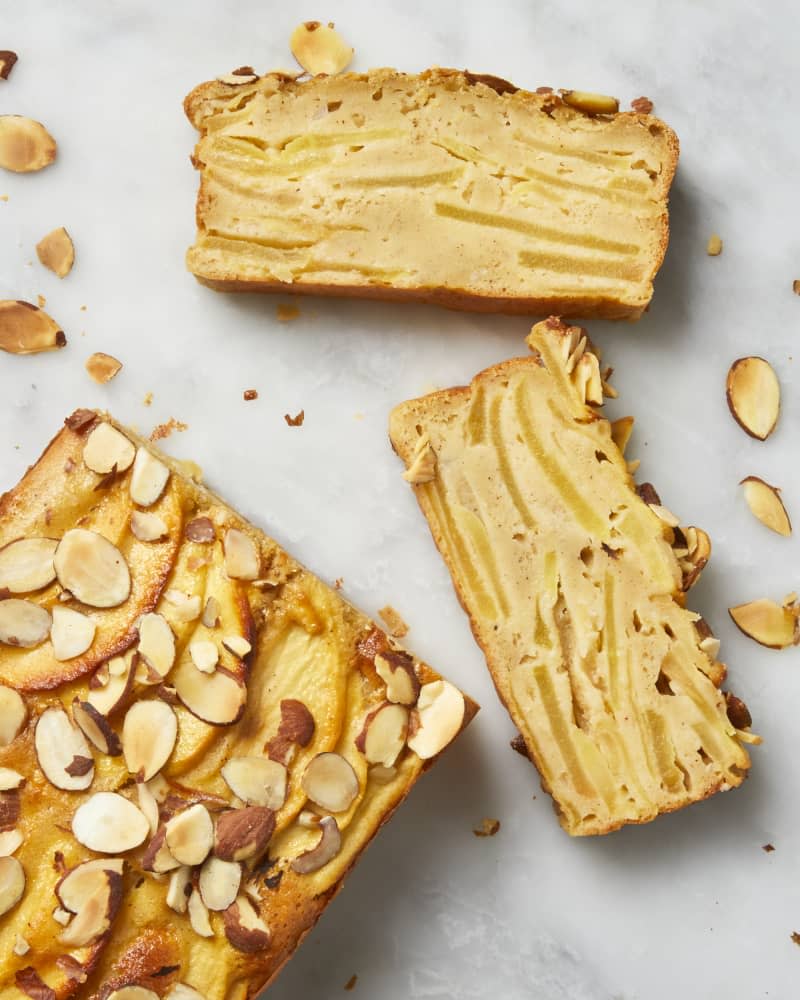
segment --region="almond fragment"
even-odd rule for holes
[[[72,269],[74,262],[74,246],[68,233],[64,227],[60,227],[50,232],[37,243],[36,248],[37,254],[41,264],[63,279]]]
[[[171,873],[166,899],[167,905],[177,913],[186,913],[188,905],[188,895],[190,890],[192,871],[189,866],[182,866]]]
[[[188,540],[200,543],[209,543],[214,541],[216,537],[214,525],[210,518],[202,516],[193,519],[186,524],[184,532],[185,536]]]
[[[359,784],[357,776],[351,764],[339,754],[332,752],[324,752],[315,756],[307,766],[301,782],[302,788],[311,801],[327,811],[334,813],[346,811],[359,794]]]
[[[145,817],[135,804],[119,794],[111,792],[98,792],[93,795],[76,810],[71,824],[74,837],[84,846],[99,853],[114,854],[123,853],[141,845],[149,834],[149,825]]]
[[[780,649],[800,643],[800,629],[797,624],[800,611],[795,605],[782,606],[768,599],[760,599],[728,609],[729,613],[734,622],[743,633],[768,648]]]
[[[54,658],[58,661],[65,661],[81,655],[90,648],[94,640],[96,628],[96,623],[86,615],[70,608],[55,606],[52,611],[52,624],[50,636],[53,648]]]
[[[139,637],[138,652],[146,661],[149,666],[163,679],[170,671],[175,661],[175,637],[166,619],[160,614],[152,612],[142,617],[139,627]]]
[[[23,776],[18,772],[10,768],[0,767],[0,792],[19,788],[24,780]]]
[[[260,566],[260,557],[256,546],[250,536],[239,530],[232,528],[226,532],[224,539],[225,570],[227,575],[232,579],[253,580],[258,579]]]
[[[45,710],[39,718],[36,725],[34,743],[39,764],[47,780],[57,788],[69,791],[85,790],[91,785],[94,775],[93,766],[81,773],[72,773],[70,769],[76,759],[91,760],[91,751],[81,731],[72,723],[64,709],[59,707],[50,707]]]
[[[211,851],[214,839],[213,824],[209,813],[205,806],[198,803],[177,814],[166,824],[165,831],[166,842],[171,854],[179,863],[191,866],[201,864]]]
[[[210,923],[208,910],[202,900],[199,891],[195,889],[191,893],[188,900],[188,910],[191,926],[195,933],[204,938],[213,937],[214,933]]]
[[[106,1000],[160,1000],[159,994],[147,988],[136,985],[129,985],[113,991],[107,995]]]
[[[144,507],[149,507],[159,499],[165,489],[169,476],[169,468],[146,449],[139,446],[133,465],[130,486],[130,496],[137,505]]]
[[[46,312],[31,303],[20,300],[0,300],[0,350],[19,355],[32,354],[59,349],[65,346],[67,341],[62,329]]]
[[[16,934],[15,943],[13,948],[13,952],[17,957],[22,957],[30,951],[30,945],[26,938],[19,934]]]
[[[137,791],[139,808],[148,821],[151,836],[157,832],[159,821],[159,804],[147,781],[141,781],[137,783]]]
[[[616,114],[619,110],[619,100],[613,97],[594,93],[575,90],[561,90],[560,94],[564,103],[582,112],[593,115],[600,114]]]
[[[15,598],[0,600],[0,643],[23,648],[32,648],[40,644],[47,638],[51,625],[51,616],[47,610],[32,602]]]
[[[0,857],[0,917],[14,908],[20,901],[24,892],[26,882],[24,869],[15,857]]]
[[[200,595],[189,595],[179,590],[172,588],[166,591],[164,595],[165,600],[173,606],[172,617],[176,621],[184,623],[194,621],[200,617],[202,606],[202,600]]]
[[[166,832],[165,827],[160,827],[152,837],[142,858],[141,865],[144,870],[158,874],[163,874],[180,868],[181,864],[172,855],[166,842]]]
[[[54,554],[58,544],[57,540],[41,537],[17,539],[0,549],[0,591],[5,590],[12,594],[27,593],[43,589],[55,580],[56,576],[53,561]]]
[[[263,952],[269,945],[271,937],[269,929],[245,895],[241,895],[224,911],[223,918],[226,937],[232,946],[243,953],[256,953]]]
[[[435,478],[437,459],[428,434],[423,434],[417,440],[410,465],[402,475],[402,478],[413,485],[420,485],[431,481]]]
[[[93,686],[91,681],[86,700],[103,716],[109,717],[126,705],[131,698],[135,675],[134,663],[135,655],[131,650],[127,655],[112,658],[107,664],[103,664],[94,675],[97,679],[97,686]],[[105,676],[105,683],[101,682]]]
[[[55,160],[57,147],[54,139],[40,122],[22,116],[12,115],[0,115],[0,167],[15,172],[32,172],[40,170],[49,165]]]
[[[721,254],[723,249],[723,242],[721,238],[718,234],[712,234],[708,239],[706,251],[708,256],[717,256]]]
[[[84,528],[73,528],[64,534],[55,552],[54,564],[59,583],[82,603],[98,608],[109,608],[118,606],[129,598],[131,586],[130,574],[124,557],[117,547],[102,535]]]
[[[726,387],[727,402],[732,415],[739,425],[751,436],[764,441],[773,431],[777,422],[780,410],[780,387],[774,371],[768,362],[760,357],[744,357],[735,361],[728,372]]]
[[[83,451],[83,461],[91,471],[101,475],[106,475],[114,470],[118,473],[126,471],[133,463],[136,451],[132,442],[123,434],[105,421],[97,424],[88,436]]]
[[[244,808],[225,811],[218,817],[215,834],[214,853],[217,858],[232,862],[246,861],[259,856],[265,852],[275,829],[275,814],[272,809],[261,806],[249,806]],[[225,909],[233,900],[220,907],[212,906],[204,895],[204,900],[210,909]]]
[[[389,604],[378,610],[378,614],[387,627],[390,635],[396,638],[401,638],[408,634],[409,627],[397,610]]]
[[[415,671],[413,659],[407,652],[387,650],[376,655],[374,659],[374,665],[377,673],[386,684],[386,696],[389,702],[410,706],[415,704],[419,695],[421,685]]]
[[[315,872],[331,861],[339,852],[341,848],[341,836],[336,819],[332,816],[325,816],[320,820],[319,825],[321,832],[320,840],[314,848],[301,854],[291,862],[291,869],[299,874],[309,874]]]
[[[241,660],[251,652],[252,647],[248,640],[243,637],[236,635],[229,635],[222,638],[222,645]]]
[[[238,863],[212,856],[205,861],[200,871],[198,886],[199,892],[206,907],[212,911],[224,911],[235,901],[241,884],[242,870]]]
[[[215,628],[219,624],[220,612],[219,602],[211,595],[207,600],[202,613],[201,619],[202,623],[205,627],[210,629]]]
[[[462,693],[447,681],[439,680],[422,686],[415,711],[417,725],[413,735],[408,740],[408,746],[423,760],[436,756],[451,742],[458,733],[462,725],[464,716],[464,699]]]
[[[18,829],[14,829],[6,831],[0,832],[0,857],[5,857],[13,855],[23,843],[23,836]]]
[[[357,748],[362,752],[369,763],[392,767],[404,746],[408,730],[409,716],[408,709],[401,705],[386,702],[367,716],[362,729],[355,741]]]
[[[204,673],[213,673],[218,662],[219,656],[219,652],[215,644],[209,640],[197,640],[189,644],[189,654],[193,662],[197,669]]]
[[[642,96],[631,101],[631,106],[632,110],[639,114],[648,115],[652,113],[654,107],[653,103],[649,98]]]
[[[130,525],[131,531],[138,540],[144,542],[150,542],[159,540],[167,536],[168,528],[163,519],[157,514],[141,511],[134,509],[131,514]]]
[[[65,874],[56,886],[55,892],[64,909],[66,917],[66,930],[60,935],[59,940],[70,947],[82,947],[94,941],[108,930],[119,908],[122,898],[122,876],[124,861],[118,857],[84,862]],[[62,923],[62,916],[54,912],[53,917]],[[76,915],[70,923],[70,914]]]
[[[753,514],[760,522],[773,531],[783,536],[791,535],[791,524],[780,495],[779,489],[754,476],[748,476],[739,483],[744,486],[744,494],[747,505]]]
[[[177,718],[172,708],[162,700],[143,700],[133,704],[125,716],[122,735],[122,746],[126,764],[130,773],[134,775],[141,781],[148,781],[163,768],[173,751],[177,737]]]
[[[317,21],[310,21],[297,25],[290,38],[290,48],[296,60],[305,70],[313,75],[335,75],[343,71],[352,61],[354,51],[352,47],[348,46],[332,24],[324,25]]]
[[[17,691],[4,685],[0,685],[0,747],[8,746],[15,740],[21,731],[27,719],[27,709],[23,700]]]
[[[124,365],[118,359],[104,352],[95,352],[89,357],[85,363],[85,368],[91,379],[98,384],[105,384],[112,380],[119,372]]]
[[[14,66],[18,60],[17,54],[10,50],[0,50],[0,80],[7,80],[9,77]]]
[[[227,671],[222,668],[217,668],[213,674],[202,674],[190,663],[188,669],[178,669],[173,681],[178,696],[185,707],[198,718],[213,725],[230,725],[239,719],[244,709],[247,695],[246,687]]]
[[[248,756],[231,758],[223,767],[221,773],[224,780],[234,794],[243,801],[251,805],[264,807],[276,811],[282,807],[286,799],[287,777],[287,770],[284,765],[276,761],[265,758]]]

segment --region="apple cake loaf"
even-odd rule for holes
[[[617,100],[573,91],[527,93],[498,78],[436,67],[417,75],[386,69],[299,81],[279,73],[231,76],[199,85],[185,98],[185,112],[201,135],[192,160],[202,174],[197,204],[197,237],[187,256],[188,267],[200,281],[218,290],[288,292],[420,300],[468,310],[637,319],[649,302],[668,239],[667,200],[678,157],[678,141],[672,130],[652,115],[618,111]]]
[[[471,719],[477,707],[455,687],[392,642],[385,633],[193,478],[189,468],[162,455],[101,412],[78,410],[16,487],[0,499],[0,998],[123,1000],[247,1000],[274,977],[338,890],[357,857],[433,760]]]
[[[500,695],[525,742],[517,745],[535,763],[565,829],[572,835],[604,834],[627,823],[640,823],[741,783],[749,768],[750,717],[742,701],[719,691],[727,670],[717,657],[719,643],[700,616],[684,608],[684,594],[698,577],[710,554],[709,537],[697,527],[681,527],[648,483],[636,486],[622,453],[633,423],[626,417],[612,424],[599,413],[606,384],[584,330],[551,319],[534,327],[527,341],[533,354],[486,369],[469,386],[442,391],[399,405],[390,416],[390,436],[451,575]]]

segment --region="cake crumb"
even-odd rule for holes
[[[357,974],[353,974],[344,986],[344,990],[348,991],[352,991],[356,985],[358,977]]]
[[[153,398],[153,391],[148,391],[145,395],[143,399],[143,405],[148,406],[148,407],[152,404]]]
[[[37,303],[39,308],[44,309],[46,305],[46,297],[38,293],[37,298]]]
[[[409,627],[400,614],[389,604],[378,610],[378,614],[386,625],[392,637],[397,638],[402,638],[408,633]]]
[[[723,247],[723,243],[721,237],[717,234],[712,234],[707,243],[707,254],[710,256],[717,256],[721,254]]]
[[[243,391],[243,397],[244,401],[250,401],[258,399],[258,391],[255,389],[248,389]]]
[[[791,939],[796,945],[800,946],[800,933],[794,931],[791,935]]]
[[[293,417],[288,414],[289,413],[284,414],[284,418],[288,426],[294,427],[303,425],[304,421],[304,410],[302,409]]]
[[[793,292],[798,295],[800,295],[800,279],[794,279],[792,286]]]
[[[297,319],[300,315],[300,308],[295,304],[278,304],[276,308],[276,316],[279,322],[289,322]]]
[[[344,581],[343,576],[335,579],[334,586],[334,590],[339,590],[342,588]]]
[[[80,311],[87,311],[87,304],[86,306],[85,304],[80,306]]]
[[[168,437],[174,432],[182,432],[188,429],[188,424],[177,420],[171,417],[167,422],[157,425],[152,432],[149,438],[150,442],[156,442]]]
[[[473,830],[474,835],[477,837],[494,837],[499,830],[501,825],[500,820],[486,817],[483,818],[479,827]]]
[[[775,851],[775,846],[771,843],[767,843],[762,846],[762,850],[766,853],[770,853]]]
[[[9,201],[9,195],[7,194],[2,194],[4,195],[0,195],[0,201],[7,202]]]
[[[631,108],[636,112],[640,114],[651,114],[654,106],[652,100],[646,97],[642,96],[631,101]]]

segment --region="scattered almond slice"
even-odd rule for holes
[[[204,673],[213,673],[216,668],[219,658],[219,652],[215,644],[209,640],[197,640],[189,644],[189,654],[196,668]]]
[[[313,75],[335,75],[342,72],[351,63],[354,53],[353,48],[347,45],[332,23],[325,25],[318,21],[309,21],[300,24],[293,32],[290,39],[290,47],[293,55],[297,61],[305,70]]]
[[[169,476],[169,468],[146,449],[141,447],[137,451],[133,466],[130,485],[130,494],[133,502],[142,507],[149,507],[159,499],[165,489]]]
[[[166,842],[166,827],[159,827],[150,841],[142,858],[141,864],[143,869],[160,875],[180,868],[182,864],[173,857]]]
[[[374,659],[374,664],[377,674],[386,684],[386,697],[389,702],[410,706],[415,704],[418,699],[421,685],[415,673],[413,657],[402,651],[387,650],[376,655]]]
[[[23,843],[23,834],[17,829],[6,830],[0,833],[0,857],[5,857],[13,855]]]
[[[389,604],[378,610],[378,614],[389,630],[390,635],[396,638],[402,638],[408,633],[409,627],[397,610]]]
[[[122,747],[119,738],[106,719],[91,703],[80,701],[76,696],[72,705],[72,715],[75,723],[94,746],[103,753],[110,756],[118,756],[122,754]]]
[[[487,817],[482,819],[479,827],[473,830],[474,835],[481,838],[492,837],[499,831],[501,824],[499,820]]]
[[[252,649],[251,643],[242,636],[234,635],[227,635],[222,638],[222,644],[227,650],[239,658],[242,659],[250,653]]]
[[[287,781],[287,769],[282,763],[266,758],[248,756],[231,758],[222,768],[221,775],[233,793],[244,802],[253,805],[265,807],[276,811],[282,807],[286,799]]]
[[[83,451],[83,461],[90,470],[103,476],[115,470],[119,473],[126,471],[133,463],[136,452],[135,446],[128,438],[110,424],[105,422],[101,422],[89,432]]]
[[[12,950],[15,955],[19,957],[25,956],[30,950],[30,943],[21,934],[16,934],[15,943]]]
[[[358,778],[351,764],[339,754],[332,752],[324,752],[315,756],[307,766],[301,782],[302,788],[311,801],[322,808],[333,813],[342,812],[348,809],[358,795],[359,789]]]
[[[744,496],[750,510],[759,521],[773,531],[783,536],[791,535],[791,524],[780,495],[779,489],[754,476],[748,476],[739,483],[744,486]]]
[[[211,911],[222,911],[227,909],[236,899],[241,884],[242,872],[241,866],[237,863],[212,856],[205,861],[200,871],[198,882],[198,888],[205,906]]]
[[[0,50],[0,80],[7,80],[9,77],[18,59],[17,54],[10,50]]]
[[[23,776],[18,772],[10,768],[0,767],[0,792],[15,789],[20,787],[24,780]]]
[[[402,705],[386,702],[367,716],[362,729],[355,741],[358,748],[370,764],[379,764],[385,767],[393,766],[405,744],[409,721],[409,710]]]
[[[218,667],[213,674],[204,674],[197,671],[193,664],[189,664],[189,669],[179,669],[174,679],[174,684],[178,697],[187,709],[198,718],[213,725],[230,725],[239,719],[244,709],[247,693],[245,686],[227,671]]]
[[[203,625],[208,629],[216,628],[219,622],[221,612],[219,602],[211,595],[207,600],[202,613],[201,620]]]
[[[193,866],[202,863],[212,850],[214,839],[214,832],[212,820],[205,806],[198,803],[187,808],[170,819],[165,828],[166,843],[172,856],[181,864]]]
[[[85,790],[91,785],[94,775],[93,760],[89,746],[81,731],[73,724],[63,708],[54,706],[46,709],[39,718],[36,725],[34,743],[39,764],[47,780],[57,788],[69,791]],[[86,761],[88,765],[82,773],[75,773],[75,761]]]
[[[200,617],[202,608],[202,598],[198,595],[189,595],[177,589],[168,589],[164,595],[165,600],[173,607],[172,617],[179,622],[189,622],[194,621]]]
[[[68,233],[64,227],[60,227],[50,232],[36,244],[37,255],[42,265],[63,279],[72,269],[74,262],[74,245]]]
[[[174,911],[181,914],[186,913],[188,904],[188,891],[191,887],[192,869],[188,866],[181,866],[170,875],[166,899],[167,905]]]
[[[96,608],[111,608],[122,604],[129,597],[131,586],[130,574],[124,557],[118,548],[102,535],[84,528],[74,528],[64,534],[55,552],[54,565],[59,583],[80,602]]]
[[[17,539],[0,549],[0,591],[5,590],[12,594],[27,593],[40,590],[52,583],[56,576],[53,561],[54,554],[58,544],[58,540],[42,537]]]
[[[32,648],[42,643],[50,633],[51,617],[47,610],[32,602],[15,598],[0,600],[0,643],[23,648]]]
[[[560,94],[564,103],[578,110],[588,114],[616,114],[619,110],[619,99],[610,96],[575,90],[562,90]]]
[[[110,792],[96,792],[75,811],[72,823],[72,831],[79,843],[93,851],[109,854],[120,854],[137,847],[144,842],[149,832],[149,822],[136,805],[118,793]]]
[[[19,902],[23,895],[26,882],[24,869],[18,860],[10,856],[0,857],[0,917],[12,910]]]
[[[64,332],[51,316],[34,304],[21,300],[0,300],[0,349],[9,353],[19,355],[33,354],[63,348],[67,342]]]
[[[95,352],[89,357],[85,363],[85,368],[92,380],[99,384],[105,384],[112,380],[119,372],[124,365],[118,359],[104,352]]]
[[[71,947],[83,947],[95,940],[107,931],[118,910],[122,897],[122,875],[125,862],[120,858],[109,858],[85,862],[68,871],[56,885],[55,891],[63,909],[53,913],[54,919],[68,927],[58,938],[61,942]],[[76,915],[70,923],[71,914]]]
[[[248,806],[243,808],[229,810],[219,815],[215,831],[214,853],[216,857],[231,862],[245,862],[261,856],[267,849],[276,825],[274,810],[263,806]],[[220,907],[213,907],[204,894],[204,899],[210,909],[225,909],[233,900]]]
[[[186,524],[184,531],[185,537],[191,541],[203,544],[213,542],[216,538],[216,533],[214,525],[209,517],[201,516],[193,519]]]
[[[130,773],[134,775],[141,781],[148,781],[162,769],[171,755],[177,739],[177,718],[172,708],[164,701],[154,699],[139,701],[133,704],[125,716],[122,735],[122,746],[126,764]]]
[[[269,929],[246,896],[240,895],[230,907],[224,911],[223,919],[226,937],[231,945],[236,949],[245,953],[261,953],[269,946],[271,938]]]
[[[17,691],[4,685],[0,685],[0,747],[8,746],[15,740],[21,731],[27,719],[27,709],[21,696]]]
[[[434,757],[452,741],[459,731],[463,722],[465,705],[462,693],[447,681],[438,680],[422,686],[415,711],[416,721],[416,729],[408,740],[408,746],[423,760]]]
[[[139,781],[137,785],[138,804],[139,808],[148,821],[151,836],[157,832],[159,821],[159,804],[147,781]]]
[[[721,238],[718,234],[712,234],[708,239],[706,251],[708,256],[718,256],[722,253],[723,247],[723,242]]]
[[[133,667],[133,653],[129,652],[125,657],[114,657],[106,667],[107,675],[105,683],[98,687],[91,687],[87,695],[87,702],[93,706],[100,714],[106,717],[110,716],[125,706],[131,696],[135,674]],[[100,675],[103,669],[101,666],[95,676]]]
[[[206,938],[213,937],[214,933],[210,923],[208,910],[202,900],[199,890],[194,889],[188,899],[188,912],[191,926],[193,930],[198,936]]]
[[[260,558],[255,543],[246,533],[232,527],[226,533],[224,539],[225,573],[232,579],[253,580],[258,579],[260,566]]]
[[[749,435],[760,440],[765,440],[775,428],[780,413],[780,387],[775,372],[767,361],[760,357],[744,357],[735,361],[728,372],[726,387],[728,406],[735,420]]]
[[[168,535],[168,528],[163,519],[157,514],[141,511],[134,509],[131,514],[130,525],[131,531],[138,540],[144,542],[159,541]]]
[[[314,848],[301,854],[290,863],[293,871],[299,874],[309,874],[318,870],[331,861],[339,852],[341,848],[341,836],[336,819],[332,816],[325,816],[320,820],[319,825],[321,832],[320,840]]]
[[[800,610],[792,604],[782,606],[768,599],[759,599],[745,604],[729,608],[729,613],[734,622],[743,633],[768,648],[780,649],[800,643],[800,630],[798,626]]]
[[[0,167],[15,172],[32,172],[41,170],[55,161],[57,149],[56,142],[44,126],[39,122],[26,117],[15,115],[0,115]]]
[[[61,662],[77,657],[87,651],[91,646],[94,640],[96,629],[96,623],[85,614],[66,607],[56,606],[52,610],[52,625],[50,634],[54,658]]]
[[[139,653],[147,662],[152,669],[162,678],[168,675],[175,661],[175,637],[166,619],[160,614],[152,612],[142,617],[139,627],[139,640],[138,649]]]

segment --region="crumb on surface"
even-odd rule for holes
[[[392,637],[397,638],[402,638],[408,633],[409,627],[397,610],[388,604],[379,610],[378,614],[387,627]]]
[[[353,990],[357,982],[358,976],[354,973],[347,981],[344,986],[344,990],[349,991]]]
[[[719,256],[722,252],[723,246],[723,242],[721,238],[718,234],[713,234],[709,237],[706,250],[709,256]]]
[[[284,304],[282,303],[277,305],[276,310],[276,316],[279,322],[289,322],[296,319],[301,315],[299,306],[295,304]]]
[[[38,293],[37,298],[37,304],[40,309],[44,309],[46,305],[46,297]]]
[[[475,837],[493,837],[499,831],[501,824],[499,820],[492,818],[486,817],[482,819],[479,827],[473,830]]]
[[[636,112],[640,114],[651,114],[654,106],[652,100],[644,96],[631,100],[631,108]]]
[[[795,931],[791,933],[791,939],[796,945],[800,946],[800,933]]]
[[[80,306],[80,311],[87,311],[87,304],[86,306],[85,304]]]
[[[339,590],[342,588],[344,581],[343,577],[337,577],[334,583],[334,589]]]
[[[188,424],[177,420],[172,417],[164,423],[159,424],[154,428],[149,438],[150,442],[155,442],[166,438],[174,432],[182,432],[188,429]]]
[[[767,843],[762,846],[762,850],[766,853],[770,853],[775,851],[775,846],[771,843]]]
[[[294,427],[303,425],[304,421],[304,410],[302,409],[293,417],[288,414],[289,413],[284,414],[284,418],[288,426]]]
[[[143,405],[148,406],[152,405],[153,397],[153,391],[148,391],[145,395],[143,399]]]
[[[363,412],[359,411],[354,414],[354,419],[359,421],[364,419],[365,415]]]
[[[9,195],[7,194],[3,194],[1,195],[0,196],[0,201],[7,202],[9,201]]]
[[[258,392],[255,388],[251,388],[243,391],[243,397],[244,401],[250,401],[258,399]]]
[[[794,279],[792,286],[793,292],[798,295],[800,295],[800,279]]]

